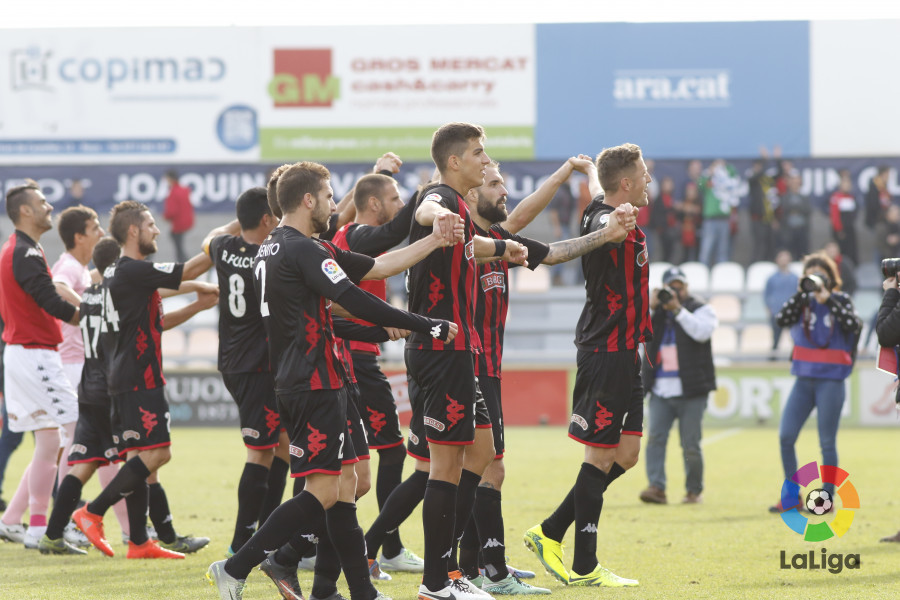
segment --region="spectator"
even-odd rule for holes
[[[681,244],[684,251],[680,262],[695,261],[699,258],[699,238],[702,216],[702,205],[699,193],[699,187],[696,179],[692,177],[685,186],[684,200],[679,211],[681,222]],[[692,161],[689,175],[695,168],[699,177],[700,169],[700,161]]]
[[[876,175],[872,177],[867,191],[864,198],[864,220],[866,227],[870,230],[875,230],[877,226],[883,219],[891,203],[891,197],[887,189],[887,181],[891,168],[885,165],[880,165],[877,170]],[[893,256],[889,254],[880,256],[882,257]],[[876,256],[876,261],[880,260],[880,257]]]
[[[190,189],[180,185],[177,172],[169,169],[165,176],[169,184],[169,194],[165,200],[163,218],[171,223],[171,236],[174,243],[176,254],[176,262],[186,262],[188,257],[184,248],[184,235],[194,226],[194,209],[190,199]]]
[[[654,290],[650,305],[652,313],[651,319],[654,335],[643,360],[642,374],[644,389],[650,391],[649,410],[649,433],[647,442],[646,467],[650,486],[638,496],[646,503],[667,504],[665,464],[666,447],[669,433],[675,420],[679,420],[679,431],[686,476],[686,494],[681,503],[694,504],[702,501],[703,481],[703,459],[701,447],[701,423],[710,391],[717,389],[710,339],[718,321],[713,308],[690,294],[685,274],[679,267],[670,267],[663,276],[664,290]]]
[[[884,217],[879,220],[875,227],[876,239],[876,246],[879,260],[883,258],[900,257],[900,206],[892,204],[886,209]]]
[[[804,195],[800,191],[802,183],[802,177],[795,171],[787,176],[787,188],[781,199],[782,215],[781,220],[782,226],[780,230],[782,235],[781,246],[789,250],[792,256],[800,257],[806,255],[809,251],[810,221],[812,212],[809,197]]]
[[[797,291],[798,277],[788,269],[793,256],[786,250],[780,250],[774,259],[778,269],[766,282],[764,293],[764,300],[769,314],[773,337],[772,352],[776,350],[780,341],[782,330],[776,319],[776,315],[781,309],[786,301]],[[774,353],[771,358],[774,359]]]
[[[732,229],[732,214],[738,205],[741,185],[741,181],[733,166],[729,165],[722,159],[716,159],[708,168],[700,179],[700,188],[703,205],[700,247],[700,261],[711,267],[717,263],[731,260],[731,240],[734,233]]]
[[[855,224],[857,219],[858,207],[857,200],[853,193],[852,179],[849,170],[843,168],[840,172],[840,181],[839,188],[832,195],[830,199],[830,213],[833,235],[840,247],[840,254],[850,258],[855,266],[858,262],[857,243]]]
[[[680,239],[681,229],[679,224],[678,213],[679,202],[674,199],[674,180],[667,176],[661,182],[658,200],[651,200],[651,205],[641,210],[642,214],[648,208],[652,208],[650,215],[650,229],[654,232],[657,243],[657,248],[650,248],[654,260],[662,260],[674,262],[675,250]]]
[[[756,158],[753,162],[748,182],[749,186],[749,212],[751,219],[751,233],[753,240],[752,262],[771,260],[775,246],[775,228],[777,224],[775,212],[777,205],[777,196],[773,177],[766,172],[765,160]]]
[[[842,281],[842,291],[852,297],[857,288],[856,269],[856,265],[852,259],[842,254],[839,244],[833,241],[825,244],[823,250],[828,256],[837,265]]]
[[[571,187],[568,183],[560,186],[547,209],[547,215],[553,230],[554,240],[564,240],[572,238],[572,224],[576,206],[576,200]],[[576,285],[581,280],[580,273],[580,261],[570,261],[551,266],[553,285]]]

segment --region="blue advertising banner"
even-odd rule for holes
[[[547,24],[537,25],[537,123],[535,135],[537,159],[564,156],[576,149],[612,146],[627,142],[637,142],[649,157],[682,158],[697,156],[744,157],[756,155],[759,147],[781,145],[786,155],[807,156],[810,148],[809,22],[753,22],[749,23],[721,23],[627,24],[623,23]]]

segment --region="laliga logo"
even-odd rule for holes
[[[859,497],[856,489],[849,480],[849,473],[835,466],[829,465],[818,466],[814,461],[803,466],[789,479],[785,480],[781,490],[782,519],[788,527],[809,542],[821,542],[836,536],[841,537],[850,529],[855,513],[854,509],[860,509]],[[821,548],[821,562],[816,562],[817,556],[814,551],[804,554],[795,554],[789,563],[785,551],[781,550],[781,569],[827,569],[833,574],[840,573],[843,568],[860,569],[860,554],[836,554],[828,555],[826,548]],[[801,508],[818,517],[834,511],[834,517],[829,521],[813,523],[801,513]],[[833,486],[841,507],[837,508],[831,493],[823,487],[826,483]],[[821,482],[808,492],[805,497],[801,497],[801,488],[807,488],[817,481]]]

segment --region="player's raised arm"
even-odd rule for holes
[[[604,220],[599,229],[580,237],[556,242],[549,244],[549,252],[541,264],[554,265],[571,260],[610,243],[619,243],[625,239],[628,232],[635,229],[637,209],[627,203],[617,207],[608,220]]]
[[[519,232],[532,222],[535,217],[545,209],[561,186],[569,179],[573,171],[578,171],[587,175],[591,169],[597,171],[590,157],[586,155],[579,155],[575,157],[571,157],[552,174],[531,194],[522,200],[509,214],[508,218],[500,225],[505,229],[514,234]]]

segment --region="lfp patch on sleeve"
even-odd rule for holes
[[[329,259],[324,260],[321,267],[323,272],[332,283],[336,283],[346,278],[346,275],[334,259],[329,258]]]
[[[441,195],[437,193],[431,193],[426,196],[423,200],[426,201],[432,201],[436,202],[441,203],[443,199]]]
[[[164,273],[172,273],[174,268],[175,263],[171,262],[165,263],[152,263],[155,269]]]

